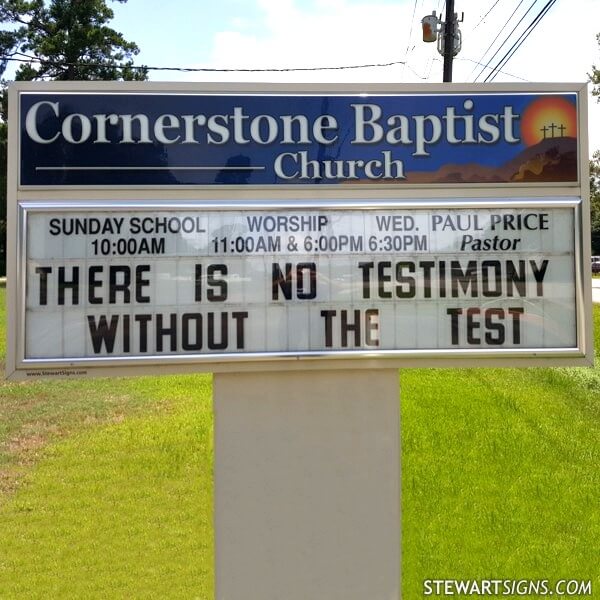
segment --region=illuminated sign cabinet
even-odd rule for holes
[[[590,364],[592,349],[590,317],[589,226],[585,87],[574,85],[381,86],[287,86],[90,83],[16,84],[10,89],[9,238],[9,352],[6,375],[15,378],[124,374],[130,372],[251,369],[385,366]]]

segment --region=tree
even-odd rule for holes
[[[591,235],[592,255],[600,255],[600,150],[596,150],[593,154],[590,164],[590,195],[591,217]],[[593,95],[598,97],[600,103],[600,69],[592,64],[592,73],[588,74],[590,80],[595,86],[592,91]],[[598,34],[596,38],[600,46],[600,34]]]
[[[136,44],[125,40],[121,34],[106,25],[114,16],[112,9],[108,7],[105,0],[52,0],[48,5],[42,0],[0,0],[0,21],[6,26],[16,26],[12,29],[0,33],[0,49],[3,57],[0,68],[6,68],[7,59],[17,59],[25,62],[17,69],[15,79],[28,81],[44,79],[61,80],[147,80],[147,71],[143,69],[134,69],[132,57],[140,52]],[[127,0],[115,0],[123,3]]]
[[[596,65],[592,65],[592,73],[588,74],[590,81],[597,86],[593,88],[592,93],[594,96],[598,96],[600,102],[600,68],[597,68]],[[600,44],[600,33],[596,36],[599,46]]]
[[[7,175],[7,126],[6,121],[3,117],[0,121],[0,276],[6,275],[6,250],[7,214],[6,210],[7,188],[6,173]],[[0,97],[0,101],[4,104],[3,97]]]
[[[115,15],[105,0],[5,0],[0,0],[0,22],[3,28],[0,32],[0,76],[3,76],[10,61],[21,61],[14,78],[19,81],[48,80],[147,80],[147,68],[133,68],[133,57],[140,52],[136,44],[125,40],[122,34],[112,29],[107,25]],[[2,111],[0,115],[0,275],[5,272],[6,188],[6,140],[5,83],[3,79],[2,84]],[[114,0],[122,3],[128,0]]]
[[[592,255],[600,255],[600,150],[597,150],[593,155],[590,165],[590,195],[591,217],[591,237]]]

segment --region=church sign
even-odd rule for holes
[[[585,89],[572,86],[369,87],[273,86],[258,91],[250,85],[94,84],[16,84],[10,91],[9,236],[9,351],[6,374],[14,378],[104,375],[165,371],[257,369],[317,367],[328,359],[341,368],[354,368],[360,360],[387,366],[589,364],[592,348],[588,300],[589,226],[585,141]]]
[[[506,184],[573,182],[578,180],[578,101],[576,93],[480,93],[433,94],[399,93],[382,95],[342,94],[260,94],[54,93],[31,92],[19,94],[20,150],[20,186],[178,186],[191,185],[222,186],[233,185],[252,186],[336,184]]]

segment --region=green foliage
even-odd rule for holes
[[[7,127],[6,120],[0,117],[0,209],[0,276],[6,275],[6,243],[7,221],[7,204],[6,200],[7,186]],[[0,101],[3,103],[5,94],[2,90]]]
[[[590,195],[591,217],[591,239],[592,255],[600,255],[600,150],[596,150],[590,162]]]
[[[588,74],[591,82],[597,86],[593,88],[592,92],[594,96],[600,96],[600,69],[595,66],[597,65],[592,65],[592,73]],[[598,34],[597,37],[598,44],[600,45],[600,34]]]
[[[596,150],[594,153],[590,162],[590,194],[591,216],[591,243],[593,255],[600,255],[600,150]],[[600,101],[600,69],[592,64],[592,72],[588,74],[590,80],[595,86],[592,90],[593,95],[598,97],[598,101]],[[596,39],[600,45],[600,33]]]
[[[115,16],[104,0],[52,0],[48,5],[42,0],[0,0],[0,21],[6,26],[14,28],[0,34],[0,48],[3,56],[33,60],[20,66],[16,74],[16,80],[50,79],[55,80],[147,80],[147,71],[134,69],[132,57],[138,54],[139,50],[136,44],[125,40],[122,34],[108,27],[107,23]],[[7,66],[5,61],[0,68]]]

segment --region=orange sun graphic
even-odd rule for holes
[[[521,128],[522,140],[528,147],[549,138],[568,137],[577,138],[577,115],[575,105],[564,98],[558,97],[543,97],[532,102],[525,110],[522,116]]]

